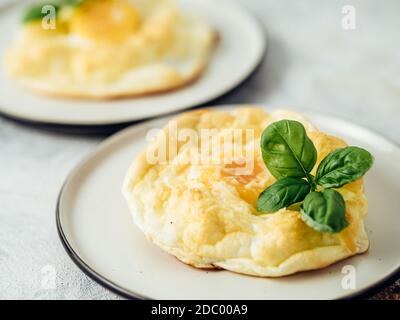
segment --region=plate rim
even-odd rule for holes
[[[60,241],[67,254],[77,267],[85,274],[97,283],[114,293],[122,297],[129,299],[150,300],[154,299],[121,286],[96,271],[85,262],[74,249],[68,240],[64,232],[61,220],[61,203],[65,188],[76,172],[80,170],[98,151],[106,147],[111,144],[129,131],[138,131],[147,126],[147,127],[167,120],[172,117],[167,115],[159,118],[144,121],[136,125],[129,126],[113,134],[101,142],[92,150],[87,153],[74,167],[66,177],[58,194],[56,205],[55,213],[57,233]],[[350,294],[346,294],[333,298],[335,300],[359,299],[370,296],[382,287],[390,283],[400,276],[400,264],[393,271],[371,284],[357,291]],[[328,118],[341,121],[359,130],[367,130],[377,138],[385,140],[398,150],[400,151],[400,144],[373,129],[351,122],[344,118],[324,113],[314,112],[304,112],[305,115],[311,117]],[[220,105],[205,107],[204,109],[210,108],[214,109],[227,108],[237,108],[245,104],[228,104],[226,105]],[[267,104],[257,104],[265,109]]]
[[[161,117],[178,112],[182,112],[191,108],[200,107],[217,99],[237,88],[249,78],[258,68],[263,62],[268,53],[269,43],[269,35],[266,26],[262,23],[260,18],[249,9],[241,4],[236,2],[224,1],[220,3],[240,11],[250,19],[260,36],[260,50],[257,57],[248,68],[238,79],[222,90],[206,97],[199,98],[179,108],[147,116],[131,117],[120,117],[114,120],[108,120],[104,119],[96,120],[82,120],[42,119],[39,117],[26,112],[23,116],[20,112],[13,112],[13,108],[7,110],[4,106],[4,104],[0,104],[0,116],[14,120],[19,122],[37,126],[44,126],[48,125],[53,126],[82,127],[92,128],[126,124],[128,125],[132,123]],[[17,0],[14,2],[7,3],[3,6],[0,6],[0,12],[2,12],[16,6],[26,4],[24,0]],[[135,97],[128,97],[123,99],[134,101]],[[77,99],[81,103],[85,103],[85,99],[81,100]],[[107,101],[112,105],[113,99]],[[52,99],[52,97],[44,96],[45,98]],[[28,90],[22,87],[21,90],[25,91]],[[88,100],[91,102],[97,100]],[[70,100],[75,102],[75,99]],[[35,95],[36,93],[31,93]]]

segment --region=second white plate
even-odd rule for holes
[[[67,180],[60,195],[57,214],[57,224],[61,239],[70,256],[83,271],[100,283],[118,293],[128,297],[141,297],[157,299],[332,299],[349,297],[363,292],[399,271],[400,261],[400,242],[399,215],[400,199],[398,195],[400,188],[400,149],[394,144],[364,128],[336,118],[317,115],[310,115],[311,121],[324,131],[344,138],[351,144],[367,148],[375,157],[375,164],[366,177],[366,192],[369,202],[369,213],[366,224],[371,246],[367,253],[342,261],[322,270],[299,273],[295,275],[276,279],[259,278],[241,275],[226,271],[204,271],[187,266],[149,242],[134,224],[121,192],[122,179],[133,159],[144,146],[146,134],[150,128],[159,128],[166,123],[166,118],[141,124],[124,130],[108,139],[73,171]],[[355,289],[342,286],[348,265],[352,266],[355,273]]]
[[[263,58],[266,47],[266,36],[257,20],[242,8],[226,0],[178,0],[178,5],[184,11],[198,14],[205,17],[218,30],[220,41],[206,71],[195,83],[181,89],[168,93],[138,98],[104,101],[72,100],[46,97],[34,94],[15,85],[12,80],[8,78],[4,68],[0,68],[0,112],[24,120],[45,123],[71,125],[106,125],[134,121],[169,113],[202,104],[212,100],[222,95],[237,86],[251,74]],[[0,56],[10,45],[14,36],[14,32],[7,32],[16,30],[25,6],[21,5],[10,5],[0,10]]]

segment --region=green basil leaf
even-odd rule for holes
[[[320,232],[324,232],[335,233],[339,232],[348,226],[345,213],[345,201],[340,193],[333,189],[327,189],[322,192],[310,192],[305,198],[300,211],[302,220],[309,226]]]
[[[36,5],[29,7],[22,19],[22,22],[25,23],[31,22],[33,21],[42,19],[44,15],[42,12],[42,9],[43,5]]]
[[[47,3],[43,3],[41,4],[34,5],[28,8],[22,19],[22,22],[24,23],[33,22],[31,21],[41,20],[46,14],[47,13],[42,13],[42,9],[45,4]],[[55,1],[48,3],[47,4],[54,6],[57,14],[61,6],[70,6],[74,7],[78,6],[84,2],[84,0],[63,0],[59,1]]]
[[[317,152],[313,143],[308,137],[304,128],[300,122],[288,120],[282,120],[273,123],[266,128],[263,133],[261,139],[261,147],[263,159],[267,167],[273,176],[278,179],[289,176],[294,177],[308,177],[309,172],[313,169],[317,158]]]
[[[356,180],[363,176],[371,167],[373,163],[373,156],[367,151],[358,147],[351,146],[335,150],[322,160],[318,168],[315,180],[317,184],[325,188],[338,188],[348,183]]]
[[[281,209],[302,201],[310,191],[311,187],[309,183],[303,179],[299,178],[290,177],[286,177],[277,181],[273,184],[264,190],[259,196],[256,204],[256,208],[258,212],[275,212]]]

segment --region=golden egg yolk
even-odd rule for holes
[[[49,28],[47,29],[42,26],[42,22],[39,20],[40,21],[35,21],[28,23],[25,27],[25,31],[28,32],[31,38],[43,37],[54,36],[67,32],[68,29],[67,29],[66,25],[59,20],[56,21],[56,27],[55,29]]]
[[[243,169],[247,164],[239,164],[234,162],[225,166],[225,170],[223,170],[223,176],[232,182],[237,181],[232,185],[234,185],[241,198],[251,205],[255,208],[256,202],[258,197],[260,193],[263,189],[254,187],[248,188],[245,186],[255,179],[258,174],[263,170],[258,162],[254,162],[254,166],[251,173],[242,175],[232,174],[232,169]]]
[[[85,38],[96,41],[120,41],[125,39],[137,31],[140,25],[140,16],[136,9],[126,0],[88,0],[78,7],[76,9],[70,21],[70,30]]]

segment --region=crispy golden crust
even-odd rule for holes
[[[322,268],[350,256],[366,251],[368,247],[368,240],[364,229],[363,220],[367,212],[367,202],[365,197],[362,179],[339,189],[346,202],[347,216],[350,226],[338,234],[319,233],[307,226],[300,218],[299,212],[283,209],[274,214],[256,215],[255,202],[259,192],[275,181],[263,164],[259,150],[259,138],[264,128],[272,122],[284,118],[295,119],[302,122],[318,151],[318,164],[325,155],[331,151],[346,145],[344,141],[319,131],[299,114],[283,111],[279,111],[268,114],[261,109],[253,107],[238,108],[232,113],[216,110],[199,110],[186,113],[176,118],[179,132],[185,128],[189,128],[197,132],[205,128],[217,128],[222,136],[223,128],[254,128],[255,138],[246,144],[246,148],[252,148],[255,152],[255,166],[251,174],[238,177],[226,173],[226,164],[193,165],[193,153],[188,152],[183,143],[178,143],[178,153],[170,158],[168,163],[156,164],[148,162],[147,151],[166,144],[161,134],[134,161],[126,176],[123,187],[123,194],[127,200],[135,221],[150,240],[185,263],[201,268],[215,267],[255,276],[278,277],[302,271]],[[168,125],[163,131],[168,138]],[[168,140],[168,147],[173,144]]]

